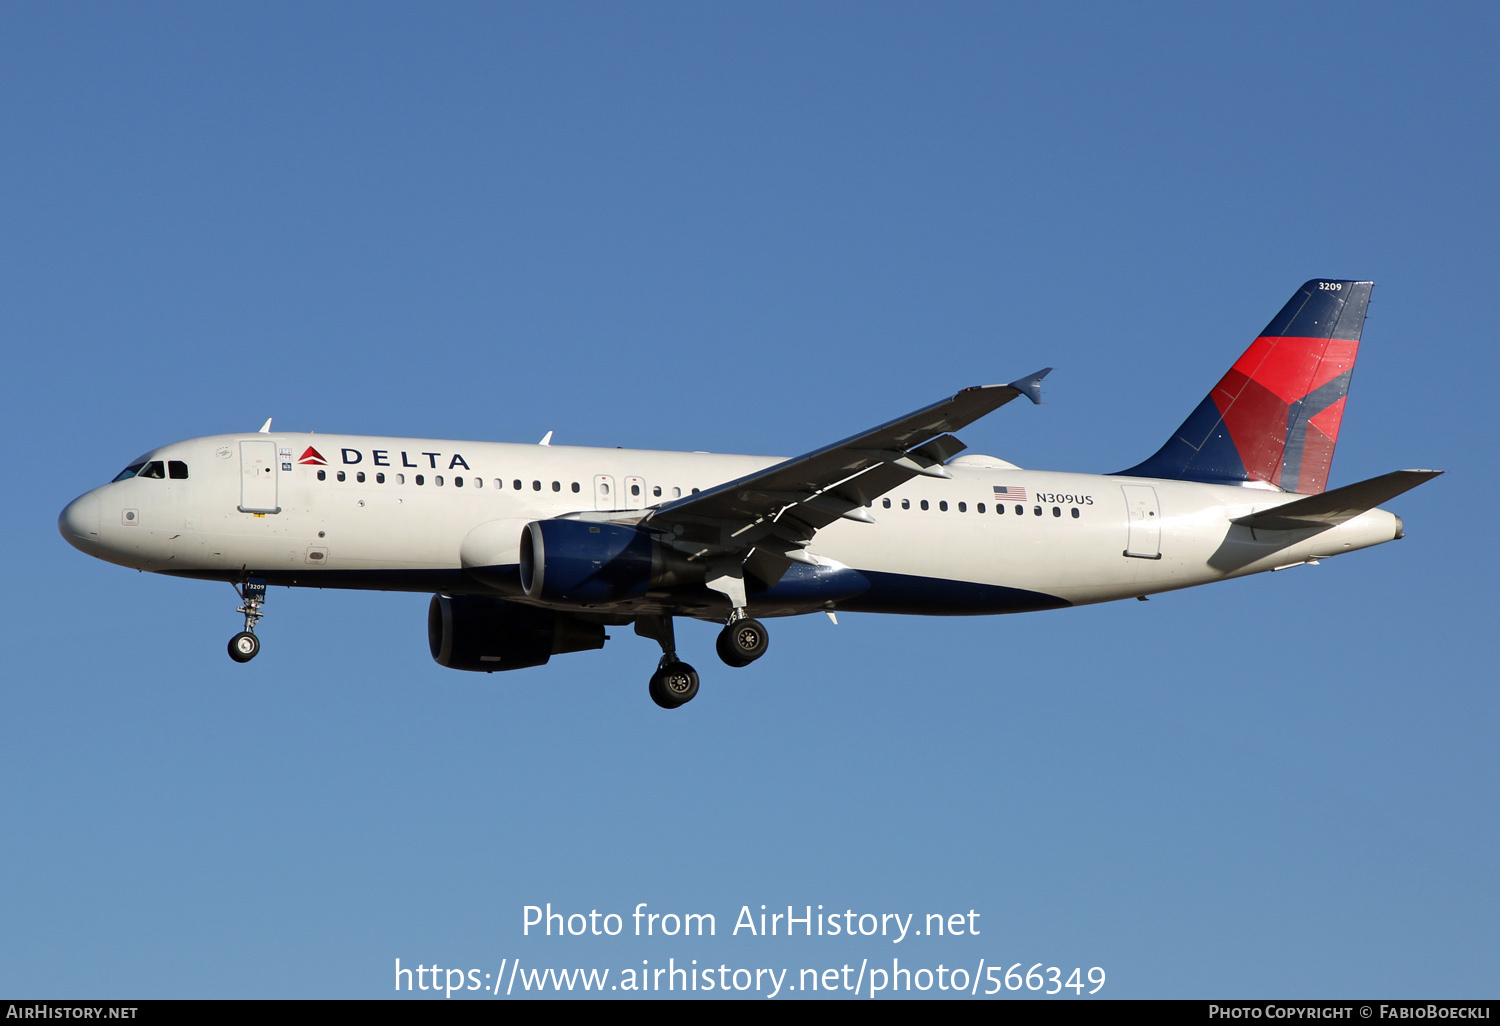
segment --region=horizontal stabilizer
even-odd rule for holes
[[[1336,526],[1360,515],[1444,472],[1443,471],[1415,469],[1396,471],[1361,482],[1295,500],[1277,507],[1234,519],[1232,523],[1260,530],[1290,530]]]

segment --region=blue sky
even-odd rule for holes
[[[0,398],[14,457],[1,512],[11,563],[0,628],[9,658],[0,701],[0,991],[13,996],[383,997],[401,965],[623,968],[668,960],[797,970],[869,964],[1103,966],[1108,997],[1494,996],[1498,917],[1493,466],[1497,14],[1490,5],[248,5],[28,5],[0,9]],[[644,694],[655,646],[618,629],[608,647],[509,676],[455,674],[427,656],[424,596],[272,590],[258,660],[238,667],[223,652],[238,620],[229,587],[140,575],[83,557],[56,534],[57,511],[148,448],[178,439],[258,427],[506,441],[796,454],[973,385],[1052,366],[1043,407],[1011,406],[961,433],[972,449],[1033,467],[1110,472],[1150,455],[1300,283],[1314,276],[1377,281],[1331,485],[1411,466],[1450,474],[1393,502],[1409,538],[1320,566],[1115,605],[1002,618],[813,617],[777,622],[768,658],[740,672],[717,664],[710,625],[683,624],[679,643],[706,678],[693,706],[663,715]],[[888,940],[727,936],[740,907],[979,914],[980,936]],[[715,913],[714,939],[522,937],[523,906]]]

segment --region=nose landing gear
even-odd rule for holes
[[[244,663],[254,658],[260,650],[260,643],[254,632],[257,622],[265,615],[262,611],[267,587],[263,580],[253,579],[234,585],[243,603],[236,611],[245,616],[245,629],[230,639],[227,652],[234,661]]]

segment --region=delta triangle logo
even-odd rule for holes
[[[327,461],[314,447],[308,446],[297,462],[300,464],[313,465],[320,465],[327,466]]]

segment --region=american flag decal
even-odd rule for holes
[[[993,490],[995,499],[1000,500],[1026,502],[1027,498],[1026,488],[1016,486],[994,486]]]

